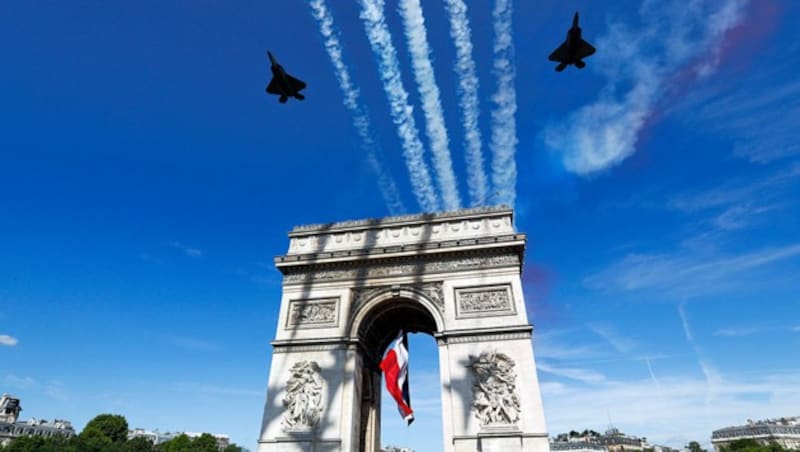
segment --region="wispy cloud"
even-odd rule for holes
[[[193,351],[214,352],[221,351],[222,347],[218,344],[207,340],[188,337],[169,337],[169,343],[177,347],[187,350]]]
[[[751,335],[756,333],[760,331],[760,328],[754,327],[741,327],[737,328],[722,328],[715,330],[713,334],[716,336],[729,337],[739,337]]]
[[[701,126],[706,130],[732,142],[734,155],[756,163],[767,163],[789,157],[800,155],[800,142],[796,128],[797,119],[800,115],[800,82],[796,77],[796,68],[800,62],[800,47],[781,49],[782,55],[781,61],[770,61],[772,68],[757,72],[744,78],[738,77],[729,83],[710,84],[686,97],[675,109],[686,123],[693,127]]]
[[[170,242],[170,246],[179,250],[189,257],[195,258],[199,258],[203,256],[203,251],[197,248],[189,246],[177,241]]]
[[[222,386],[210,384],[191,382],[181,382],[173,385],[176,390],[183,392],[195,393],[207,395],[231,396],[244,397],[264,397],[264,391],[232,387]]]
[[[601,429],[610,413],[615,425],[628,432],[646,432],[650,442],[681,448],[690,440],[707,442],[711,431],[725,425],[739,425],[749,418],[762,418],[773,417],[778,413],[793,413],[800,402],[800,393],[796,389],[800,383],[800,370],[789,373],[761,374],[726,378],[709,399],[708,384],[703,378],[680,375],[662,375],[657,380],[661,390],[654,390],[653,377],[631,380],[608,380],[589,385],[582,382],[574,383],[567,380],[553,383],[547,375],[543,376],[541,385],[549,429],[553,433],[566,432],[578,426]]]
[[[630,338],[624,337],[617,333],[614,328],[608,325],[603,325],[594,323],[590,323],[586,325],[588,328],[608,342],[617,352],[625,354],[630,353],[637,345],[637,341]]]
[[[426,122],[426,129],[441,192],[444,209],[453,210],[460,208],[460,199],[450,153],[448,135],[444,120],[443,110],[433,68],[422,9],[419,0],[400,0],[398,9],[403,20],[405,34],[411,58],[413,70]]]
[[[476,73],[476,67],[472,52],[471,28],[467,14],[467,7],[463,0],[446,0],[445,5],[448,13],[450,25],[450,35],[453,40],[456,51],[456,58],[454,66],[458,81],[459,104],[462,117],[462,124],[465,134],[464,143],[470,201],[472,206],[483,205],[486,201],[488,189],[487,177],[483,167],[484,163],[479,125],[479,101],[478,94],[479,80]]]
[[[27,389],[32,387],[37,384],[36,380],[31,377],[19,377],[12,374],[8,374],[3,380],[3,384],[6,386],[18,389]]]
[[[766,248],[743,253],[723,256],[717,255],[708,256],[688,251],[665,254],[643,254],[631,253],[609,267],[584,279],[584,283],[589,288],[606,291],[632,292],[650,290],[657,290],[666,297],[685,298],[722,292],[742,285],[745,280],[742,276],[746,271],[768,266],[768,265],[793,258],[800,255],[800,243],[794,243],[781,246]]]
[[[553,365],[546,361],[541,360],[537,362],[537,369],[540,371],[557,376],[590,384],[604,383],[607,379],[606,376],[601,373],[594,370],[581,368],[569,367],[564,367]]]
[[[390,105],[390,112],[402,143],[403,152],[410,175],[412,189],[418,202],[424,211],[432,212],[439,210],[439,199],[434,189],[429,171],[423,157],[423,148],[412,112],[413,108],[409,105],[407,92],[403,85],[397,56],[385,18],[383,0],[359,0],[362,9],[360,15],[371,47],[378,60],[380,77]]]
[[[634,153],[640,132],[653,113],[658,101],[663,97],[670,79],[698,57],[703,63],[689,69],[696,78],[707,77],[714,69],[718,61],[716,48],[725,32],[738,24],[742,17],[746,0],[699,0],[688,3],[676,0],[667,2],[646,1],[640,10],[642,28],[634,31],[621,23],[612,23],[607,34],[598,39],[598,48],[606,49],[596,55],[595,66],[609,78],[607,84],[596,101],[579,109],[563,121],[546,127],[543,134],[545,143],[551,150],[561,153],[564,164],[569,171],[579,174],[593,173],[616,165]]]
[[[64,383],[56,380],[57,381],[52,381],[44,387],[44,394],[52,398],[62,401],[68,400],[70,398],[67,391]]]
[[[494,105],[491,116],[491,135],[490,148],[492,152],[492,184],[496,193],[492,202],[514,206],[516,195],[516,182],[517,174],[515,156],[517,142],[515,114],[517,108],[515,82],[516,73],[512,29],[512,17],[513,9],[511,0],[496,0],[492,15],[494,34],[493,50],[494,54],[493,69],[497,84],[495,93],[492,98]]]
[[[18,339],[9,335],[2,334],[1,336],[0,334],[0,344],[1,346],[5,346],[12,347],[17,345],[18,343]]]
[[[385,204],[392,215],[400,214],[406,211],[398,192],[394,179],[388,170],[384,168],[382,151],[374,135],[368,110],[361,100],[359,91],[355,86],[347,66],[344,61],[343,48],[333,23],[333,17],[324,0],[311,0],[309,3],[313,16],[317,21],[323,40],[325,49],[334,68],[334,72],[343,96],[343,104],[353,117],[353,125],[359,137],[362,150],[366,154],[368,165],[377,176],[378,186]]]

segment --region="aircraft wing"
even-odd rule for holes
[[[555,50],[550,54],[549,59],[550,61],[554,61],[561,62],[566,61],[568,58],[567,44],[566,42],[562,44]]]
[[[581,39],[577,54],[577,58],[581,59],[589,56],[595,53],[596,49],[590,44],[584,40]]]
[[[303,89],[307,86],[306,83],[287,74],[287,78],[289,83],[291,84],[295,91],[299,91]]]
[[[279,85],[276,78],[274,76],[266,89],[266,92],[270,94],[274,94],[278,95],[282,94],[281,90],[279,89]]]

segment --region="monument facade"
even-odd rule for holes
[[[510,208],[482,208],[459,211],[295,227],[289,234],[289,251],[274,262],[283,275],[283,288],[258,451],[350,451],[379,452],[380,444],[381,357],[399,330],[431,334],[438,344],[442,408],[443,452],[481,451],[485,452],[550,451],[532,345],[533,329],[528,320],[520,276],[526,237],[514,230]]]

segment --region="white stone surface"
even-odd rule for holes
[[[438,338],[442,396],[444,452],[488,450],[545,452],[549,449],[529,326],[520,275],[526,237],[513,231],[512,211],[495,208],[446,213],[433,216],[413,216],[295,228],[290,234],[289,253],[275,258],[276,265],[285,274],[278,324],[276,330],[259,451],[358,451],[362,437],[362,420],[373,407],[380,406],[380,391],[372,402],[361,403],[370,398],[367,365],[382,338],[397,332],[381,330],[403,327],[390,318],[381,318],[381,314],[402,305],[419,320],[418,325],[433,325],[428,333]],[[491,350],[503,353],[513,360],[520,408],[518,421],[503,427],[481,425],[473,410],[473,373],[468,367],[470,357]],[[286,432],[281,425],[289,369],[300,360],[318,363],[324,384],[323,397],[324,410],[317,426],[309,432]],[[368,432],[378,424],[365,424]]]

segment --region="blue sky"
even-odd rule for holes
[[[800,415],[800,367],[792,358],[800,349],[800,86],[798,82],[800,5],[788,0],[701,0],[666,2],[515,1],[508,10],[493,11],[496,2],[469,2],[466,18],[471,40],[452,38],[448,9],[434,1],[423,4],[424,25],[408,28],[416,47],[409,47],[403,12],[391,1],[384,10],[385,28],[375,10],[360,18],[362,2],[326,2],[328,15],[317,21],[308,2],[284,2],[278,11],[270,2],[5,2],[0,5],[0,313],[0,389],[22,397],[25,417],[68,418],[80,427],[98,412],[118,412],[136,427],[229,433],[241,445],[255,447],[280,294],[280,276],[270,262],[288,248],[287,231],[294,225],[503,202],[515,205],[517,228],[529,237],[523,276],[549,431],[605,427],[611,422],[624,431],[677,447],[692,439],[708,443],[711,430],[755,418]],[[384,406],[384,442],[435,451],[441,442],[435,346],[431,337],[411,339],[412,390],[419,421],[405,430],[391,406]],[[584,36],[598,48],[585,70],[556,73],[546,57],[562,40],[575,9],[580,10]],[[262,92],[270,77],[264,50],[271,49],[290,72],[308,82],[305,101],[282,105]],[[332,35],[325,35],[324,18],[333,17]]]

